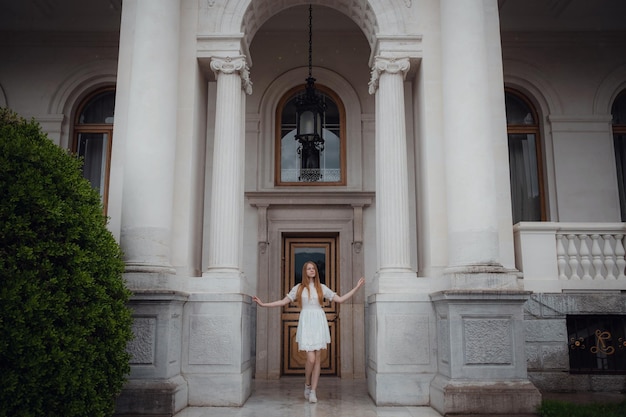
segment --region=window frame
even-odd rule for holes
[[[104,213],[106,216],[108,204],[110,173],[113,138],[113,128],[114,124],[98,123],[80,124],[80,117],[87,106],[91,103],[93,99],[102,94],[107,92],[111,92],[115,93],[116,89],[114,85],[98,89],[85,96],[78,106],[74,115],[73,123],[72,144],[71,149],[72,153],[78,156],[79,135],[84,134],[92,134],[96,133],[100,134],[107,135],[107,145],[105,169],[103,174],[104,176],[102,195],[102,202]]]
[[[509,94],[524,102],[531,112],[535,123],[531,125],[525,124],[509,124],[506,119],[507,131],[507,148],[510,156],[510,150],[508,146],[508,142],[510,135],[521,134],[534,134],[536,144],[535,148],[538,185],[539,189],[540,221],[547,221],[546,201],[543,168],[544,163],[542,150],[543,146],[541,131],[540,119],[535,106],[524,93],[518,90],[510,87],[505,87],[505,95]],[[519,220],[522,221],[529,221],[527,220]]]
[[[275,135],[274,142],[275,146],[274,173],[274,185],[279,187],[292,186],[300,187],[305,186],[312,186],[316,187],[323,186],[344,186],[347,184],[346,159],[346,140],[346,113],[344,103],[335,92],[326,86],[318,84],[315,85],[316,89],[330,97],[337,105],[339,116],[340,165],[340,181],[334,182],[326,182],[320,181],[308,182],[304,181],[298,182],[283,182],[281,179],[281,164],[282,116],[282,112],[287,102],[297,94],[306,90],[304,84],[292,88],[285,93],[278,102],[275,113]]]

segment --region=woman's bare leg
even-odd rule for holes
[[[312,377],[312,373],[315,363],[315,352],[313,351],[308,351],[306,352],[307,356],[307,359],[305,365],[305,384],[309,386],[311,385]]]
[[[321,371],[321,350],[317,350],[313,352],[307,352],[307,365],[308,367],[311,360],[313,361],[310,383],[311,381],[311,390],[316,391]],[[313,354],[310,357],[309,354]]]

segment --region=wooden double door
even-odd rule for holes
[[[287,294],[291,288],[302,281],[302,269],[305,262],[312,261],[316,263],[319,271],[321,282],[334,291],[338,293],[338,236],[283,236],[283,255],[282,282],[283,294]],[[286,375],[304,375],[306,360],[306,353],[299,351],[296,339],[296,333],[300,307],[294,303],[283,307],[281,318],[282,326],[282,355],[281,374]],[[321,373],[325,375],[338,375],[339,363],[339,304],[327,302],[323,308],[328,322],[331,337],[331,341],[326,350],[321,350]]]

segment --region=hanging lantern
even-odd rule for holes
[[[324,115],[326,107],[323,97],[317,91],[315,87],[315,79],[312,75],[312,7],[310,4],[309,9],[309,73],[306,82],[305,92],[296,98],[296,133],[295,138],[300,144],[298,149],[301,159],[301,171],[300,180],[309,181],[316,181],[321,178],[320,163],[320,154],[324,149],[323,129]]]

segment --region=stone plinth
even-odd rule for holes
[[[447,290],[430,295],[436,308],[438,359],[438,374],[430,385],[431,406],[444,415],[453,414],[471,414],[475,413],[496,415],[534,413],[541,400],[541,394],[528,379],[524,344],[525,340],[523,316],[523,306],[530,294],[524,291],[488,290]]]
[[[435,326],[431,303],[426,295],[408,294],[375,294],[368,297],[367,366],[368,392],[378,406],[410,406],[429,405],[429,385],[436,371],[436,362],[434,350]]]
[[[128,349],[131,355],[131,372],[128,380],[116,402],[116,415],[134,415],[153,416],[172,415],[187,406],[188,386],[181,374],[181,337],[183,318],[183,310],[187,295],[176,291],[156,290],[135,291],[129,303],[133,313],[133,327],[134,339],[129,342]]]
[[[252,373],[254,368],[253,346],[256,332],[256,311],[252,305],[251,297],[240,294],[222,294],[197,293],[191,294],[185,309],[183,336],[183,373],[189,385],[189,406],[242,406],[251,394]]]

